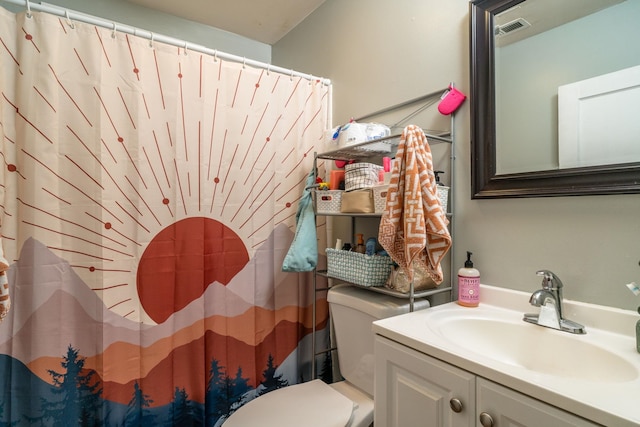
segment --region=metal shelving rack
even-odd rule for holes
[[[314,154],[314,170],[317,170],[317,159],[332,160],[363,160],[378,159],[382,157],[394,157],[402,135],[397,134],[336,149],[331,151]],[[432,145],[439,143],[450,144],[450,179],[447,216],[449,220],[449,229],[452,239],[454,234],[454,199],[453,195],[455,170],[455,142],[454,133],[455,113],[450,115],[450,131],[433,133],[425,133],[428,141]],[[407,294],[384,287],[362,287],[371,291],[393,296],[393,297],[409,299],[410,303],[410,311],[413,311],[415,298],[423,298],[441,293],[450,292],[450,300],[453,300],[456,291],[454,283],[455,273],[454,269],[453,256],[449,254],[449,273],[450,285],[422,291],[414,291],[413,283],[410,284],[410,290]],[[360,118],[355,121],[359,121],[423,101],[428,101],[441,96],[447,89],[443,89],[403,103],[395,105]],[[318,351],[316,349],[316,300],[314,297],[313,301],[312,360],[312,377],[316,378],[316,365],[315,360],[317,356],[333,351],[334,347]],[[315,215],[343,217],[350,217],[352,234],[355,229],[355,222],[359,218],[381,218],[381,213],[323,213]],[[330,287],[317,288],[317,277],[319,276],[331,279],[326,270],[315,270],[313,276],[313,283],[314,293],[326,290]],[[453,248],[453,239],[449,253],[452,254]],[[355,286],[360,285],[350,283]]]

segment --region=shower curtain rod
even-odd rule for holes
[[[220,58],[287,75],[303,78],[309,80],[318,80],[325,85],[332,85],[330,80],[265,63],[212,49],[168,36],[158,34],[138,28],[98,18],[72,10],[46,4],[32,3],[28,0],[0,0],[0,2],[3,2],[25,7],[27,8],[27,13],[34,11],[39,11],[62,17],[71,20],[85,23],[144,38],[155,41],[214,56]]]

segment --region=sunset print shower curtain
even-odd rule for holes
[[[282,273],[281,264],[295,232],[295,213],[316,151],[322,151],[323,131],[329,127],[330,87],[320,81],[285,75],[44,13],[12,13],[0,8],[0,204],[2,244],[11,306],[0,326],[0,426],[219,426],[228,414],[257,395],[309,378],[313,294],[308,274]],[[317,327],[326,337],[326,297],[318,295]],[[318,224],[318,235],[323,246],[324,224]]]

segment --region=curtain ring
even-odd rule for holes
[[[150,32],[150,36],[149,45],[150,48],[153,48],[154,37],[154,33],[152,32]]]
[[[186,40],[184,43],[184,55],[187,56],[188,52],[187,53],[188,45],[187,47],[188,43]]]
[[[65,17],[70,28],[72,29],[76,28],[71,20],[68,9],[65,9]]]
[[[290,80],[293,81],[294,71],[292,68],[290,71]]]
[[[30,2],[30,0],[26,0],[26,4],[27,10],[26,17],[30,19],[32,16]]]
[[[243,61],[242,66],[243,64],[243,69],[247,68],[246,67],[246,57],[243,57]]]
[[[115,39],[116,38],[117,26],[115,22],[113,22],[112,25],[113,25],[111,37]]]
[[[270,74],[270,72],[271,64],[268,64],[267,69],[267,76],[271,75]]]
[[[313,75],[310,75],[308,82],[309,86],[311,86],[314,79]]]

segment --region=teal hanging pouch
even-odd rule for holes
[[[318,258],[317,239],[315,216],[311,191],[315,183],[315,174],[312,169],[307,179],[306,185],[299,203],[296,215],[296,230],[294,238],[283,262],[282,271],[287,272],[302,272],[311,271],[316,267]]]

